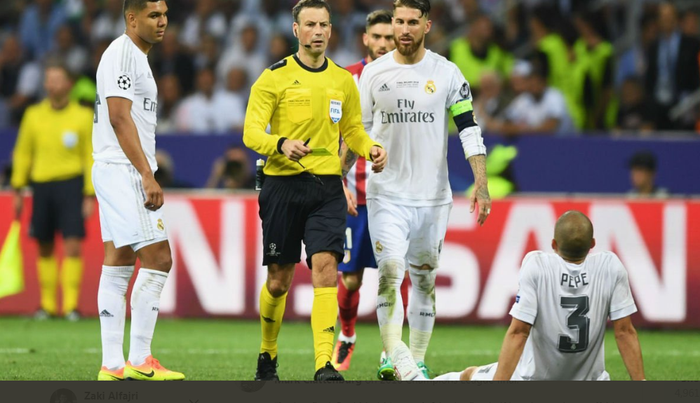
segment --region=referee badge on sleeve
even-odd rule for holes
[[[336,124],[341,120],[342,116],[342,101],[336,100],[331,99],[330,102],[329,114],[331,119],[334,124]]]

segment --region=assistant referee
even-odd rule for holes
[[[11,184],[15,190],[15,214],[18,219],[23,207],[22,189],[29,184],[33,191],[33,205],[30,229],[30,235],[39,242],[39,255],[37,266],[41,297],[41,308],[35,316],[40,319],[58,315],[57,291],[59,280],[58,264],[54,252],[55,233],[59,232],[63,235],[64,256],[60,278],[63,298],[62,314],[69,320],[79,320],[78,306],[79,292],[83,268],[81,253],[81,240],[85,237],[84,218],[92,214],[94,189],[91,182],[92,154],[91,132],[93,119],[92,111],[69,99],[74,80],[64,65],[53,63],[46,68],[44,86],[47,96],[43,101],[27,109],[20,124],[19,132],[13,155],[13,169]]]
[[[306,247],[307,263],[311,269],[314,294],[311,321],[315,351],[315,380],[344,380],[330,363],[338,309],[337,296],[337,266],[343,254],[347,206],[342,186],[340,161],[338,155],[340,132],[352,151],[374,162],[373,170],[380,173],[386,162],[386,154],[379,144],[372,141],[364,130],[362,124],[359,94],[351,74],[324,56],[331,31],[329,4],[322,0],[301,0],[293,8],[293,31],[299,42],[299,51],[265,70],[252,88],[245,121],[243,139],[249,148],[269,157],[265,169],[266,179],[259,197],[260,215],[263,231],[263,264],[268,266],[267,281],[260,294],[260,311],[262,331],[262,341],[255,380],[277,380],[277,339],[284,313],[287,294],[293,278],[295,265],[300,259],[302,239]],[[270,134],[265,132],[269,123]]]

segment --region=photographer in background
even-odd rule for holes
[[[207,188],[213,189],[217,188],[228,189],[254,189],[254,176],[252,172],[250,160],[246,151],[242,147],[231,145],[227,149],[222,157],[218,158],[213,164],[212,171],[206,185]]]

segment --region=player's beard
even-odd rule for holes
[[[423,35],[417,40],[413,38],[411,44],[407,45],[403,45],[400,41],[401,37],[395,37],[396,50],[403,56],[409,56],[415,54],[424,41],[425,35]]]
[[[377,51],[376,52],[370,48],[368,48],[368,56],[369,54],[371,61],[376,60],[384,54],[388,53],[388,51],[384,48],[377,49]],[[379,54],[380,49],[383,53]]]

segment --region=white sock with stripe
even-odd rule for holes
[[[129,359],[131,365],[136,366],[142,365],[147,357],[151,354],[151,344],[159,311],[160,297],[163,288],[168,277],[168,273],[149,269],[141,268],[135,282],[131,297],[131,333]]]
[[[112,370],[116,370],[125,367],[123,347],[126,306],[126,292],[134,270],[134,266],[123,266],[119,267],[103,266],[98,291],[98,309],[99,313],[102,344],[102,366]]]

